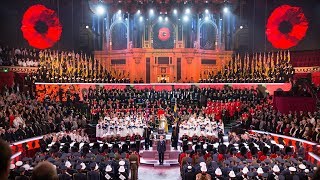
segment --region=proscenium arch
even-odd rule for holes
[[[129,29],[127,23],[126,23],[122,21],[118,20],[114,22],[113,22],[110,27],[110,32],[109,36],[110,38],[110,42],[113,42],[113,39],[114,38],[112,32],[113,34],[113,30],[116,25],[121,25],[121,24],[125,26],[126,32],[126,47],[125,49],[126,49],[130,48],[128,47],[129,43]],[[114,49],[113,43],[112,44],[111,49],[114,50],[124,50],[124,49]]]

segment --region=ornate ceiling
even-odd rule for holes
[[[97,4],[104,5],[107,7],[109,11],[114,12],[118,11],[120,9],[125,12],[132,13],[136,13],[139,9],[143,13],[147,12],[151,8],[155,10],[161,14],[169,14],[175,9],[181,12],[186,8],[190,8],[194,12],[199,13],[197,12],[202,12],[207,9],[213,12],[217,12],[221,11],[221,8],[227,5],[233,7],[237,7],[238,0],[89,0],[89,4],[92,11]]]

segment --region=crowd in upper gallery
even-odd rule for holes
[[[41,64],[39,64],[40,60],[39,55],[39,50],[34,49],[20,48],[14,48],[4,47],[0,46],[0,66],[11,66],[30,67],[37,67]]]
[[[258,83],[280,83],[289,82],[292,80],[294,73],[294,69],[290,63],[290,52],[281,51],[276,53],[263,53],[250,55],[246,54],[243,58],[240,58],[240,55],[236,55],[228,64],[222,67],[222,69],[215,74],[213,72],[206,74],[201,74],[201,78],[199,80],[200,83]]]
[[[50,50],[41,50],[21,48],[16,48],[0,47],[0,66],[11,66],[34,67],[38,67],[37,73],[28,74],[27,78],[33,82],[60,83],[130,83],[129,74],[128,72],[113,70],[106,68],[106,65],[85,54],[79,53]],[[217,73],[209,72],[200,75],[199,83],[269,83],[290,82],[295,71],[290,63],[290,53],[282,51],[282,52],[262,54],[245,55],[242,59],[239,55],[235,55],[229,63],[223,66]],[[192,78],[189,80],[174,80],[175,82],[192,83],[196,81]],[[135,79],[132,83],[144,83],[142,79]],[[163,83],[166,81],[160,81]]]

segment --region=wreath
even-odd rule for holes
[[[271,14],[268,19],[266,27],[266,33],[268,41],[276,48],[281,49],[287,49],[295,46],[305,37],[308,27],[308,21],[303,12],[301,7],[295,7],[287,5],[283,5],[276,8]]]
[[[28,42],[30,46],[40,49],[44,49],[52,47],[60,38],[62,31],[62,27],[59,19],[56,14],[54,10],[48,8],[42,5],[37,4],[32,6],[27,9],[23,16],[21,29],[24,37]]]
[[[170,29],[166,27],[162,27],[164,28],[160,28],[159,31],[158,36],[159,40],[164,41],[165,41],[169,40],[171,36],[170,31]]]

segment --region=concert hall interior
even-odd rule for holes
[[[320,1],[271,0],[34,0],[0,0],[0,116],[0,180],[101,180],[213,180],[320,180]]]

